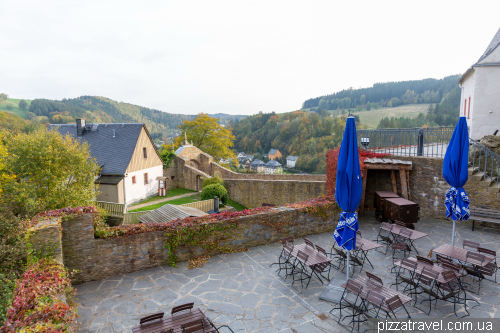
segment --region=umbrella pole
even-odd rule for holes
[[[347,251],[347,258],[346,263],[347,267],[346,272],[346,281],[350,280],[349,279],[350,271],[350,251]]]
[[[454,246],[455,238],[455,223],[456,223],[454,219],[453,221],[452,236],[452,246]]]

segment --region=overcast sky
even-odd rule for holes
[[[272,1],[213,0],[193,1],[93,1],[8,1],[0,0],[0,90],[13,98],[72,98],[84,95],[96,95],[174,113],[210,113],[251,114],[259,112],[284,112],[299,109],[304,100],[351,87],[367,87],[380,82],[442,77],[463,72],[480,57],[500,26],[499,13],[500,1],[414,1]]]

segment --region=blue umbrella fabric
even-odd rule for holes
[[[348,117],[341,146],[338,157],[335,196],[337,203],[342,210],[338,224],[334,233],[334,237],[338,245],[348,251],[355,249],[356,243],[356,232],[358,229],[358,216],[356,212],[361,200],[362,192],[362,180],[358,152],[356,130],[354,117]]]
[[[469,136],[465,117],[460,117],[457,126],[456,126],[446,151],[443,164],[443,176],[447,183],[452,186],[447,192],[445,202],[447,218],[452,218],[453,222],[453,226],[452,245],[454,245],[455,227],[455,222],[460,220],[465,221],[469,219],[470,215],[469,207],[470,201],[463,187],[468,179]]]

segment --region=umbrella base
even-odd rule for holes
[[[345,283],[346,283],[346,281],[332,278],[329,284],[321,294],[319,298],[323,300],[339,304],[343,294],[344,288],[340,286]]]

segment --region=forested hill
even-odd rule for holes
[[[340,144],[346,120],[342,117],[322,117],[318,114],[301,111],[280,114],[272,113],[260,113],[241,120],[233,125],[233,133],[236,138],[234,148],[238,151],[243,151],[247,153],[254,153],[267,154],[271,148],[279,149],[283,156],[281,163],[286,163],[286,157],[290,155],[299,156],[296,167],[302,171],[321,173],[325,173],[326,166],[325,157],[326,152]]]
[[[193,118],[193,115],[174,114],[165,112],[158,110],[112,100],[104,97],[86,96],[82,96],[77,98],[60,100],[36,99],[32,101],[28,112],[26,116],[27,119],[37,117],[39,123],[49,122],[52,123],[72,123],[78,118],[82,118],[89,122],[106,122],[111,123],[134,122],[141,122],[146,124],[152,136],[160,138],[178,132],[177,128],[184,120]],[[232,120],[236,121],[247,116],[221,114],[217,114],[216,117],[221,118],[220,123],[225,124]]]
[[[391,106],[396,106],[402,104],[429,103],[438,103],[452,90],[458,86],[458,80],[461,75],[454,75],[439,79],[428,79],[394,82],[378,83],[374,84],[373,87],[357,89],[348,89],[328,95],[309,99],[304,102],[302,108],[314,108],[331,110],[342,109],[355,108],[360,105],[365,105],[369,103],[377,103],[380,107]]]

